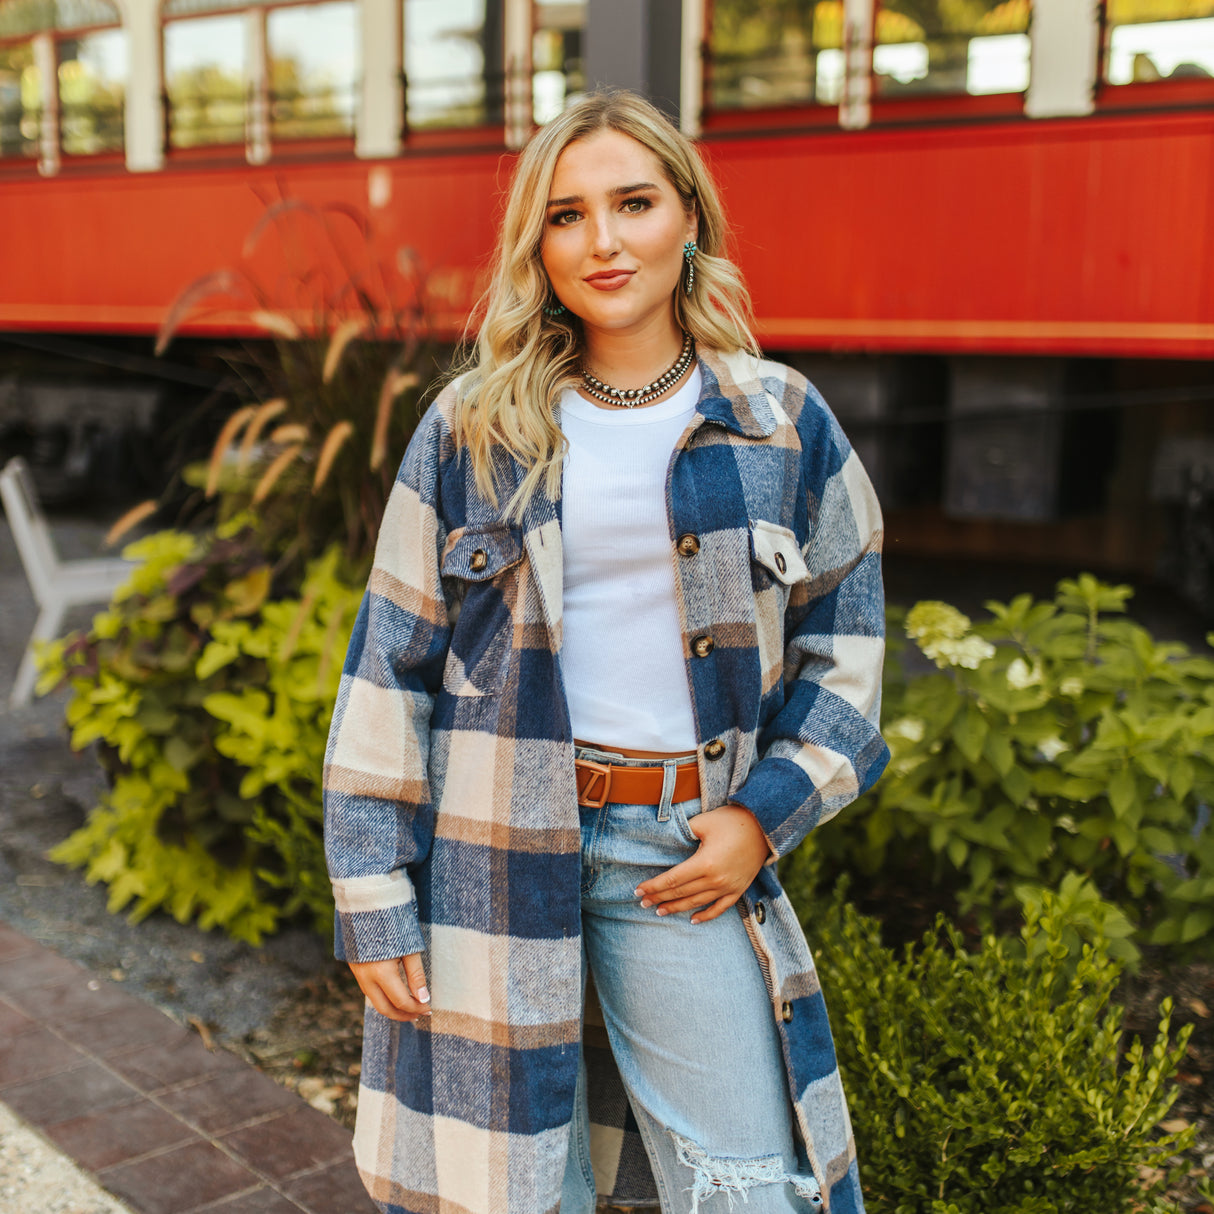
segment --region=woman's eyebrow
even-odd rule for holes
[[[609,196],[616,197],[645,190],[650,190],[660,188],[653,182],[641,182],[625,186],[615,187],[608,191]],[[548,200],[547,207],[565,206],[582,203],[586,200],[581,194]]]

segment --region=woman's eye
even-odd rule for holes
[[[554,226],[567,226],[573,222],[579,217],[577,211],[564,211],[554,214],[550,219],[550,223]]]
[[[651,204],[649,200],[644,198],[633,198],[626,201],[623,205],[623,209],[628,213],[637,214],[649,209]]]

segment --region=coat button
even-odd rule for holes
[[[720,758],[725,754],[726,748],[725,743],[718,739],[714,739],[705,745],[704,752],[705,757],[710,760],[716,760]]]
[[[697,536],[692,533],[685,533],[678,538],[677,545],[677,550],[679,554],[685,557],[695,556],[698,552],[700,547],[700,542]]]
[[[777,552],[775,555],[774,562],[778,570],[782,575],[787,571],[787,561],[782,553]]]
[[[707,657],[712,651],[714,647],[714,642],[711,636],[705,635],[698,635],[691,641],[691,649],[695,656],[702,658]]]
[[[766,916],[766,912],[764,903],[760,901],[755,904],[754,916],[757,923],[761,925],[765,922]]]
[[[478,549],[471,554],[470,561],[470,568],[474,571],[479,571],[484,569],[487,564],[487,556],[484,550]]]
[[[783,1001],[781,1008],[781,1015],[784,1022],[790,1022],[793,1017],[793,1007],[790,1001]]]

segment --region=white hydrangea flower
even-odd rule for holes
[[[925,731],[925,724],[922,719],[914,717],[902,717],[885,728],[885,736],[901,738],[913,743],[918,743],[923,739]]]
[[[1069,745],[1058,736],[1054,735],[1039,742],[1037,748],[1039,752],[1048,762],[1052,762],[1063,752],[1070,749]]]
[[[995,654],[995,647],[980,637],[970,635],[961,639],[941,638],[926,642],[922,646],[923,652],[942,668],[947,665],[963,667],[969,669],[977,669],[982,662]]]
[[[917,604],[908,613],[906,630],[909,637],[917,641],[923,653],[940,667],[959,666],[974,669],[995,653],[994,647],[981,638],[970,634],[971,620],[951,605],[936,601],[925,601]]]
[[[965,636],[971,625],[969,617],[950,605],[939,601],[922,601],[911,608],[907,616],[906,629],[908,637],[916,640],[959,639]]]
[[[1018,657],[1009,665],[1006,675],[1009,686],[1016,690],[1023,690],[1041,683],[1043,678],[1043,672],[1038,665],[1031,666],[1022,658]]]

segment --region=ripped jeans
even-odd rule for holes
[[[583,971],[592,973],[610,1042],[657,1183],[663,1214],[723,1214],[742,1200],[747,1214],[802,1214],[821,1209],[818,1186],[797,1156],[783,1057],[772,1005],[741,917],[734,911],[693,926],[688,912],[658,917],[654,908],[642,909],[634,890],[639,883],[689,857],[699,845],[687,823],[701,809],[698,800],[671,805],[672,773],[668,773],[666,798],[660,806],[613,804],[581,810]],[[595,1198],[583,1061],[560,1209],[562,1214],[594,1214]]]

